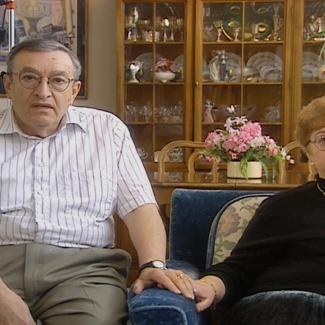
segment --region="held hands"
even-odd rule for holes
[[[196,305],[196,312],[200,312],[210,307],[214,301],[220,301],[225,293],[225,287],[222,281],[218,278],[214,276],[206,276],[201,279],[195,281],[195,287],[196,289],[195,298],[197,302]]]
[[[196,291],[195,286],[195,281],[193,280],[187,275],[180,270],[170,269],[163,270],[156,268],[145,268],[140,274],[138,278],[134,283],[133,287],[133,291],[137,294],[141,293],[144,289],[156,286],[160,288],[166,289],[177,294],[181,294],[190,300],[194,300]]]
[[[170,269],[163,270],[155,268],[146,268],[141,272],[139,278],[134,282],[133,291],[137,294],[141,293],[144,289],[156,286],[160,288],[167,289],[177,294],[181,294],[191,300],[196,300],[196,311],[201,312],[210,307],[214,301],[220,301],[225,294],[225,288],[224,284],[220,278],[213,276],[206,276],[198,280],[194,280],[180,270]]]
[[[37,325],[33,319],[25,302],[15,293],[11,290],[4,284],[0,277],[0,325]]]

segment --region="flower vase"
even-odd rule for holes
[[[262,166],[260,162],[256,161],[249,161],[247,167],[247,178],[250,179],[257,179],[262,177]],[[231,161],[227,163],[227,178],[230,178],[245,179],[245,176],[241,173],[240,168],[240,162],[238,161]]]
[[[163,71],[159,72],[155,72],[155,79],[156,81],[160,81],[164,83],[168,82],[166,81],[171,81],[176,78],[176,74],[170,71],[161,72]]]

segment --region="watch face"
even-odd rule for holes
[[[165,268],[165,264],[161,261],[160,261],[156,260],[158,261],[153,261],[152,264],[155,268]]]

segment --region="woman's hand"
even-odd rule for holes
[[[223,297],[225,293],[225,287],[223,282],[218,277],[212,276],[206,276],[201,279],[196,280],[194,285],[196,289],[195,294],[195,298],[197,302],[196,305],[196,311],[201,312],[210,307],[214,301],[220,301]]]

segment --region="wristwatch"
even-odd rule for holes
[[[140,274],[142,270],[146,268],[156,268],[164,270],[167,269],[166,263],[160,260],[154,260],[147,262],[140,266],[139,271]]]

